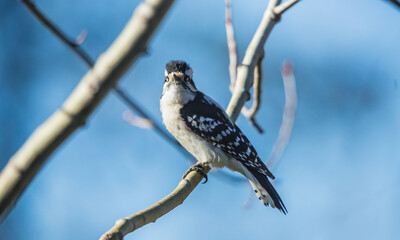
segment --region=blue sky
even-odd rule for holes
[[[266,132],[260,136],[241,116],[237,123],[250,139],[264,161],[268,156],[278,134],[284,102],[283,86],[279,71],[283,61],[288,59],[294,64],[299,97],[298,108],[292,138],[278,166],[271,170],[277,178],[275,185],[289,211],[286,216],[261,204],[246,183],[231,182],[210,174],[208,183],[197,187],[182,205],[156,222],[128,235],[125,239],[201,239],[205,237],[213,239],[399,239],[400,201],[400,147],[400,94],[399,90],[400,62],[400,27],[400,11],[384,1],[327,1],[303,0],[284,15],[268,39],[263,67],[264,72],[262,104],[257,118]],[[0,227],[0,234],[7,239],[71,239],[97,239],[119,219],[146,208],[172,191],[190,163],[172,146],[154,132],[129,126],[121,117],[127,107],[113,94],[109,94],[90,118],[87,125],[73,134],[52,156],[22,196],[15,208]],[[1,168],[38,125],[60,106],[87,70],[86,65],[36,21],[18,1],[0,2],[0,121],[2,125],[0,140]],[[162,89],[165,62],[173,59],[187,60],[192,66],[197,87],[211,96],[224,107],[230,100],[228,62],[224,23],[224,1],[176,1],[149,45],[149,55],[140,58],[120,81],[120,86],[141,103],[160,124],[159,99]],[[82,47],[95,59],[106,49],[122,29],[139,1],[110,1],[72,0],[67,2],[41,0],[36,2],[69,36],[77,36],[83,28],[90,34]],[[236,32],[240,57],[242,57],[267,5],[265,1],[256,0],[249,4],[245,1],[233,1],[233,21]]]

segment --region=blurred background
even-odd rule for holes
[[[384,0],[325,1],[309,0],[299,3],[287,12],[273,30],[265,48],[262,106],[256,118],[265,131],[261,136],[241,115],[237,123],[252,141],[262,158],[266,160],[278,135],[284,103],[283,83],[280,74],[281,63],[287,59],[293,63],[298,87],[298,107],[292,137],[280,162],[272,171],[277,178],[275,185],[289,212],[286,216],[274,209],[263,207],[247,183],[230,181],[210,173],[208,183],[197,187],[181,206],[160,219],[128,235],[126,239],[286,239],[400,239],[400,146],[400,24],[400,9]],[[177,149],[154,132],[129,125],[122,119],[122,113],[128,109],[112,92],[94,112],[85,126],[74,133],[52,156],[24,193],[14,209],[0,226],[0,239],[97,239],[119,219],[137,212],[155,203],[173,190],[190,164]],[[19,1],[1,1],[0,7],[0,169],[38,126],[60,106],[88,69],[86,65],[33,17]],[[149,44],[149,54],[139,59],[120,82],[120,86],[137,100],[160,124],[159,98],[161,94],[166,62],[173,59],[187,60],[192,66],[197,87],[226,107],[230,99],[228,61],[224,20],[224,1],[176,1]],[[82,46],[93,58],[97,58],[112,42],[119,33],[140,1],[71,0],[67,1],[35,0],[36,4],[71,37],[77,36],[85,28],[89,35]],[[254,0],[250,3],[242,0],[232,2],[233,19],[241,59],[263,14],[268,1]]]

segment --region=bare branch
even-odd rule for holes
[[[254,69],[256,65],[260,55],[266,41],[275,24],[279,21],[281,15],[280,14],[284,11],[277,9],[280,11],[275,11],[275,7],[279,6],[281,2],[280,0],[270,0],[267,8],[264,14],[260,24],[255,34],[246,51],[246,53],[241,65],[239,66],[237,74],[237,78],[235,84],[235,88],[230,102],[227,108],[227,112],[233,120],[236,120],[241,110],[245,103],[249,98],[250,95],[249,90],[253,83],[254,73]]]
[[[290,0],[288,1],[283,3],[274,8],[274,12],[276,15],[280,15],[282,14],[295,4],[301,0]]]
[[[195,171],[193,171],[188,174],[186,178],[181,180],[175,190],[167,196],[161,200],[150,207],[131,216],[121,219],[116,222],[114,227],[100,237],[100,240],[122,240],[124,236],[133,231],[149,223],[155,222],[156,220],[172,210],[181,204],[201,181],[203,177]],[[205,166],[204,172],[207,174],[211,169]]]
[[[103,53],[91,70],[84,76],[78,85],[61,107],[40,126],[35,131],[18,151],[10,160],[0,175],[0,211],[1,219],[4,219],[8,212],[16,202],[21,194],[40,169],[50,155],[78,128],[85,124],[88,117],[106,95],[115,85],[119,79],[146,48],[148,41],[155,30],[172,4],[174,0],[146,0],[137,7],[132,17],[123,30],[107,51]]]
[[[254,73],[253,94],[253,103],[251,108],[249,109],[245,106],[243,106],[241,113],[249,120],[250,124],[254,126],[259,132],[259,133],[263,133],[262,129],[258,124],[255,119],[255,115],[257,112],[260,106],[261,102],[261,93],[262,71],[262,61],[264,57],[264,51],[262,48],[262,51],[258,61],[255,67]]]
[[[277,163],[281,157],[290,139],[294,123],[295,118],[295,114],[297,106],[297,94],[295,77],[293,71],[293,66],[287,61],[283,63],[282,72],[282,76],[284,85],[285,97],[285,104],[283,116],[281,125],[279,133],[277,140],[274,145],[273,149],[267,161],[268,168],[273,168]]]
[[[129,124],[135,127],[145,129],[152,129],[154,126],[153,122],[150,119],[137,116],[131,113],[131,112],[127,110],[123,112],[122,116],[125,121]]]
[[[81,31],[81,32],[75,40],[76,45],[80,46],[86,39],[88,35],[88,31],[84,29],[84,30]]]
[[[237,72],[238,59],[237,48],[232,21],[231,6],[231,1],[229,0],[225,0],[225,25],[227,38],[227,42],[230,62],[229,65],[230,80],[231,82],[230,87],[230,91],[233,91],[235,84]]]
[[[187,158],[193,163],[197,162],[196,161],[190,153],[181,145],[168,133],[164,130],[165,129],[153,120],[154,118],[147,113],[144,109],[139,106],[136,100],[131,96],[130,96],[120,88],[117,85],[115,88],[114,86],[114,91],[117,95],[123,101],[140,116],[152,122],[153,128],[156,132],[166,140],[171,143]]]

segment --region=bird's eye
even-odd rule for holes
[[[165,82],[168,82],[169,80],[168,76],[165,77]]]

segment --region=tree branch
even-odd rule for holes
[[[129,233],[147,224],[155,221],[181,204],[201,181],[203,176],[195,171],[192,171],[187,175],[185,179],[181,180],[176,189],[170,194],[150,207],[126,218],[118,220],[113,228],[112,228],[100,237],[100,240],[121,240]],[[253,80],[253,73],[256,63],[260,57],[260,53],[267,37],[276,21],[275,13],[273,13],[273,9],[281,2],[272,0],[271,0],[264,15],[263,19],[252,41],[249,46],[243,63],[249,63],[245,69],[249,69],[250,64],[253,64],[252,72],[248,70],[240,72],[240,68],[238,77],[241,75],[240,85],[235,84],[234,92],[227,110],[227,113],[235,122],[244,104],[243,99],[248,99],[248,89],[252,84],[245,84],[247,79]],[[211,169],[206,166],[203,172],[207,174]],[[247,90],[243,89],[246,85]]]
[[[296,3],[300,1],[301,0],[290,0],[288,1],[283,3],[274,8],[274,12],[275,14],[280,16],[281,15],[291,7],[296,4]]]
[[[195,171],[193,171],[188,174],[186,178],[181,180],[175,190],[167,196],[158,202],[154,204],[150,207],[133,215],[117,221],[116,222],[113,228],[112,228],[100,237],[100,240],[122,240],[124,236],[133,231],[149,223],[154,222],[159,218],[172,210],[181,204],[189,195],[200,182],[203,177]],[[205,166],[204,171],[207,174],[211,169]]]
[[[255,67],[254,73],[253,94],[253,100],[252,107],[249,109],[245,106],[244,105],[241,111],[244,116],[249,120],[250,124],[254,126],[259,132],[259,133],[263,133],[261,126],[257,123],[255,119],[255,115],[257,112],[260,106],[261,102],[261,97],[262,67],[262,61],[264,57],[264,51],[262,48],[262,51],[258,61]]]
[[[290,139],[294,123],[295,118],[295,114],[297,106],[297,94],[295,77],[293,71],[293,66],[288,62],[284,62],[282,68],[282,76],[284,85],[285,97],[285,104],[283,116],[281,125],[278,137],[275,143],[272,151],[266,163],[267,163],[268,168],[273,168],[277,164],[283,153]]]
[[[234,92],[227,108],[227,112],[233,120],[236,120],[241,110],[245,103],[249,98],[250,95],[249,90],[253,83],[254,75],[254,69],[259,58],[261,52],[267,39],[275,24],[280,20],[281,14],[295,3],[288,6],[284,2],[285,8],[279,5],[281,1],[279,0],[270,0],[267,8],[264,14],[260,24],[247,49],[242,63],[238,69]],[[291,2],[298,2],[299,0],[288,1]]]
[[[85,51],[80,48],[80,44],[82,43],[82,38],[81,40],[78,36],[79,41],[74,41],[67,37],[67,35],[60,30],[57,26],[50,21],[49,18],[44,15],[36,6],[31,0],[18,0],[23,3],[26,8],[34,15],[39,22],[40,22],[47,28],[55,35],[74,52],[90,67],[92,67],[94,63],[93,61]]]
[[[47,159],[57,148],[66,139],[78,128],[85,124],[88,117],[106,95],[115,85],[119,79],[146,48],[148,41],[156,28],[159,24],[173,2],[173,0],[146,0],[137,7],[132,17],[123,30],[107,51],[103,53],[94,66],[82,79],[78,85],[61,107],[40,126],[34,132],[11,159],[3,170],[0,175],[0,211],[1,219],[4,219],[21,194],[40,169]]]
[[[156,132],[166,140],[171,143],[186,157],[193,163],[197,162],[196,161],[192,155],[169,134],[164,130],[164,128],[154,121],[152,117],[147,113],[134,101],[132,97],[127,95],[124,91],[117,86],[115,88],[114,86],[114,91],[121,99],[123,101],[140,116],[149,120],[152,124]]]
[[[225,24],[227,39],[228,50],[229,56],[229,67],[230,79],[231,83],[229,88],[232,93],[233,90],[235,85],[237,72],[238,58],[237,50],[237,46],[234,34],[233,24],[232,23],[231,2],[230,0],[225,0]]]
[[[400,8],[400,1],[396,0],[388,0],[389,2],[395,5],[395,6]]]

